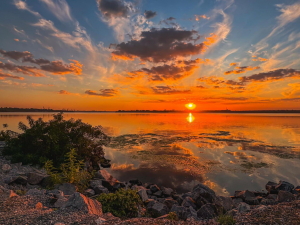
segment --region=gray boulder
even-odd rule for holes
[[[160,190],[154,193],[152,194],[157,197],[161,197],[162,195],[162,191]]]
[[[27,177],[24,175],[19,175],[21,176],[17,176],[9,177],[5,179],[5,183],[6,183],[10,185],[16,184],[25,185],[27,184]]]
[[[146,202],[148,200],[148,196],[146,190],[145,189],[141,189],[137,192],[140,197],[142,201],[142,202]]]
[[[29,184],[34,185],[40,184],[45,177],[50,176],[48,175],[37,172],[29,172],[31,173],[27,173],[27,180]]]
[[[191,207],[195,209],[197,209],[196,205],[194,201],[191,197],[186,197],[183,201],[181,205],[187,208]]]
[[[207,204],[202,206],[197,212],[197,217],[199,217],[201,219],[211,219],[217,216],[216,212],[216,208],[213,204],[209,203]]]
[[[259,202],[258,198],[254,197],[246,197],[245,200],[246,203],[250,205],[258,205],[259,203]]]
[[[268,192],[268,193],[273,194],[277,194],[278,192],[278,190],[276,190],[277,183],[275,183],[271,181],[269,181],[265,186],[265,187]]]
[[[276,201],[273,199],[262,199],[262,202],[261,200],[260,204],[265,205],[272,205],[276,204]]]
[[[294,185],[288,182],[284,181],[280,181],[279,184],[274,188],[278,191],[285,191],[290,192],[294,189]]]
[[[155,185],[151,185],[150,188],[149,188],[152,193],[155,193],[161,190],[160,189],[157,185],[153,184]]]
[[[187,219],[188,211],[187,213],[187,208],[183,207],[184,206],[173,205],[170,211],[171,212],[175,212],[177,216],[180,220],[185,220]]]
[[[120,182],[105,170],[103,169],[104,170],[100,170],[96,173],[95,177],[101,179],[102,179],[102,185],[110,190],[113,190],[115,185],[119,183]],[[117,188],[116,186],[115,188]]]
[[[249,207],[251,206],[246,203],[243,202],[239,204],[237,208],[238,212],[241,213],[245,212],[250,211],[251,208]]]
[[[90,183],[90,187],[94,190],[96,194],[109,193],[108,189],[102,185],[103,180],[91,180]]]
[[[221,196],[217,196],[215,202],[216,205],[218,209],[218,212],[222,212],[224,213],[230,210],[234,207],[234,203],[232,199],[233,198]]]
[[[165,204],[158,202],[155,201],[154,203],[150,204],[147,205],[147,209],[148,211],[151,215],[151,216],[156,218],[164,215],[169,213],[169,209],[168,208]]]
[[[69,207],[80,210],[80,211],[91,214],[101,216],[103,215],[102,211],[102,207],[101,203],[95,200],[89,198],[77,192],[71,196],[70,197],[64,206],[64,208],[68,208]]]
[[[215,200],[216,196],[214,191],[206,186],[202,184],[197,184],[193,189],[192,194],[192,198],[195,202],[198,208],[202,207],[204,204],[209,203],[213,203]]]
[[[164,198],[163,204],[165,204],[170,210],[173,206],[174,205],[178,205],[178,202],[175,200],[171,198],[166,198],[165,200]]]
[[[239,198],[233,198],[233,203],[235,208],[236,207],[242,202],[243,202],[243,199]]]
[[[279,202],[290,202],[294,200],[295,200],[295,196],[291,193],[287,191],[283,191],[281,189],[278,193],[277,200]]]
[[[169,188],[164,188],[166,187],[162,188],[162,192],[165,197],[169,197],[174,193],[173,189]]]
[[[45,190],[40,190],[35,188],[33,189],[28,190],[25,194],[27,196],[37,196],[44,195],[45,194]]]
[[[96,194],[94,190],[92,189],[87,189],[84,191],[84,195],[88,197],[94,196]]]
[[[77,191],[77,187],[75,185],[68,183],[64,183],[60,185],[58,185],[57,189],[63,192],[64,195],[72,195]]]

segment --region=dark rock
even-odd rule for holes
[[[241,198],[245,201],[246,198],[254,197],[254,198],[256,197],[254,193],[254,192],[246,190],[242,191],[236,194],[235,197],[237,198]]]
[[[162,191],[158,190],[160,191],[158,191],[152,194],[155,196],[160,197],[162,196]]]
[[[91,180],[90,182],[90,186],[95,192],[95,194],[109,193],[108,189],[102,185],[102,181],[104,180],[100,180],[99,179],[95,180]]]
[[[125,183],[121,182],[117,182],[113,185],[112,189],[115,191],[119,190],[120,189],[125,187],[126,186]]]
[[[278,192],[276,189],[277,183],[276,183],[269,181],[265,186],[265,187],[268,192],[268,193],[273,194],[277,194]]]
[[[173,192],[173,189],[169,188],[162,188],[162,192],[164,196],[169,197],[173,194],[174,190]]]
[[[246,203],[250,205],[258,205],[259,204],[259,200],[255,197],[246,197],[245,200]]]
[[[276,204],[276,201],[273,199],[262,199],[260,203],[260,204],[265,205],[272,205]]]
[[[274,188],[278,191],[281,191],[279,190],[290,192],[294,189],[294,185],[288,182],[284,181],[280,181],[279,184]]]
[[[197,211],[197,217],[199,217],[201,219],[211,219],[215,217],[216,215],[216,209],[214,205],[209,203],[204,205]]]
[[[238,211],[237,209],[233,209],[227,212],[226,213],[225,215],[228,215],[234,217],[237,215]]]
[[[146,193],[147,191],[147,195],[152,195],[152,191],[149,189],[147,189]]]
[[[63,192],[64,195],[70,195],[74,194],[77,190],[77,187],[75,185],[68,183],[64,183],[60,185],[59,185],[57,189]]]
[[[94,190],[92,189],[88,189],[84,191],[84,195],[88,197],[94,196],[96,194]]]
[[[90,214],[101,216],[103,215],[102,211],[102,207],[101,203],[95,200],[88,198],[81,194],[77,192],[70,197],[64,206],[64,208],[71,207]]]
[[[4,173],[8,173],[12,168],[9,164],[3,164],[2,166],[2,170]]]
[[[7,178],[5,181],[5,183],[9,184],[10,185],[16,184],[25,185],[27,184],[27,177],[22,175],[18,176],[16,176]]]
[[[169,209],[168,208],[165,204],[158,202],[154,202],[154,204],[152,203],[147,205],[147,209],[151,216],[155,218],[162,216],[168,213],[169,213]]]
[[[217,208],[219,213],[225,213],[230,210],[234,207],[234,203],[232,199],[233,198],[221,196],[217,196],[215,202],[215,204]]]
[[[48,188],[52,186],[53,185],[51,176],[47,176],[45,177],[44,177],[40,184],[40,186],[44,188]]]
[[[30,172],[32,173],[27,173],[27,182],[32,185],[35,185],[40,184],[45,177],[50,176],[48,175],[36,172]]]
[[[190,206],[195,209],[197,209],[196,205],[194,201],[191,197],[186,197],[183,201],[181,205],[187,208],[191,207]]]
[[[163,203],[165,199],[166,198],[157,198],[157,201],[161,203]]]
[[[35,188],[33,189],[28,190],[25,194],[27,196],[37,196],[44,195],[45,194],[45,190],[39,190]]]
[[[239,213],[241,213],[245,212],[250,211],[251,208],[249,207],[251,206],[246,203],[242,202],[238,205],[237,209]]]
[[[277,200],[277,196],[279,195],[276,194],[270,194],[265,198],[268,199],[272,199],[276,201]]]
[[[132,179],[134,180],[131,180],[128,182],[134,185],[141,186],[144,184],[139,180],[137,179]]]
[[[155,185],[151,185],[149,188],[153,194],[154,193],[155,193],[161,190],[160,189],[157,185],[153,184]]]
[[[151,196],[147,196],[151,199],[157,200],[157,197],[152,195],[149,195]]]
[[[298,186],[293,189],[298,192],[300,195],[300,186]]]
[[[174,205],[178,205],[178,202],[175,200],[171,198],[166,198],[168,199],[164,199],[163,204],[165,204],[170,210],[173,206]]]
[[[119,181],[115,178],[110,175],[106,170],[99,170],[95,175],[96,178],[102,179],[102,185],[110,190],[111,190],[115,189],[113,188],[115,184],[119,183]]]
[[[187,208],[187,220],[191,219],[197,221],[199,221],[200,220],[197,215],[197,212],[193,207],[189,206],[191,207]]]
[[[187,219],[188,211],[187,213],[187,208],[183,207],[184,206],[173,205],[170,211],[171,212],[175,212],[178,218],[178,219],[182,220],[186,220]]]
[[[213,203],[216,197],[215,193],[213,190],[202,184],[197,184],[193,189],[192,194],[192,198],[196,203],[196,204],[199,208],[203,206],[204,204],[209,203]]]
[[[192,197],[192,192],[189,192],[185,193],[181,195],[182,199],[185,199],[187,197]]]
[[[140,191],[138,190],[144,189],[142,190],[147,190],[145,187],[136,185],[134,185],[130,188],[133,190]]]
[[[235,207],[237,207],[242,201],[243,203],[243,199],[239,198],[233,198],[233,202]]]
[[[295,196],[291,193],[287,191],[282,191],[281,189],[278,193],[277,200],[279,202],[289,202],[295,200]]]
[[[142,201],[142,202],[146,202],[148,200],[148,196],[146,190],[145,189],[141,189],[136,193],[138,193]]]

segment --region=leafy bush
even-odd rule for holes
[[[236,222],[234,218],[232,217],[234,216],[228,215],[222,215],[218,217],[218,222],[222,225],[234,225]]]
[[[94,166],[97,166],[104,158],[103,145],[108,143],[109,137],[104,134],[100,126],[94,127],[79,120],[69,119],[71,120],[64,120],[61,112],[60,114],[53,115],[53,119],[48,122],[44,122],[41,118],[35,121],[29,116],[26,116],[30,127],[28,127],[22,122],[19,123],[19,129],[24,133],[19,134],[9,131],[3,132],[8,135],[5,139],[6,143],[6,146],[3,152],[4,155],[12,155],[12,162],[23,162],[25,165],[29,163],[34,164],[44,165],[47,160],[52,160],[55,167],[57,167],[64,162],[64,157],[67,152],[75,148],[79,158],[89,162]]]
[[[174,212],[169,212],[168,217],[167,215],[167,219],[171,220],[172,221],[178,221],[179,220],[177,214]]]
[[[137,191],[129,189],[128,190],[120,189],[114,193],[105,194],[105,193],[101,194],[97,199],[102,204],[102,208],[104,213],[109,212],[113,214],[115,216],[122,218],[130,218],[137,217],[138,213],[138,207],[142,205],[142,202],[139,195],[138,196]]]
[[[79,160],[77,159],[77,155],[75,149],[72,149],[71,151],[66,154],[66,158],[64,163],[62,164],[61,165],[59,170],[53,166],[53,164],[51,160],[47,161],[45,164],[45,168],[47,172],[48,176],[49,174],[51,178],[51,184],[50,188],[57,184],[61,184],[61,183],[65,182],[73,184],[77,186],[79,192],[82,192],[88,188],[89,181],[92,179],[93,175],[84,169],[84,164],[83,160]]]

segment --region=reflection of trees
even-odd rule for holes
[[[202,175],[196,175],[198,176],[193,175],[188,171],[176,169],[178,168],[174,165],[163,165],[160,163],[142,163],[136,168],[130,167],[132,166],[127,166],[112,168],[112,174],[117,178],[121,180],[128,181],[128,180],[137,178],[143,182],[159,184],[161,186],[173,188],[177,190],[177,192],[181,193],[189,191],[198,183],[202,183],[204,179]]]

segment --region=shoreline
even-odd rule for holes
[[[2,195],[2,201],[0,201],[0,213],[1,217],[12,224],[22,224],[22,222],[32,223],[33,221],[44,224],[56,224],[53,222],[65,224],[72,224],[71,221],[77,220],[79,224],[126,224],[131,221],[135,224],[166,224],[171,221],[167,219],[170,212],[174,212],[178,217],[178,224],[217,224],[223,214],[236,220],[236,224],[246,224],[245,221],[264,220],[265,216],[257,217],[257,215],[269,213],[271,215],[274,210],[294,210],[296,206],[300,205],[300,186],[295,187],[290,183],[283,181],[279,183],[267,182],[266,187],[267,193],[246,190],[242,191],[236,191],[233,197],[225,197],[216,195],[214,191],[202,184],[196,185],[191,192],[180,194],[168,187],[160,187],[155,184],[144,184],[137,179],[124,182],[119,181],[113,177],[104,169],[99,170],[89,184],[89,188],[81,194],[77,192],[76,188],[73,184],[64,183],[58,186],[53,190],[48,190],[43,187],[43,182],[47,177],[44,170],[19,163],[12,164],[0,155],[0,195]],[[95,200],[98,195],[104,193],[113,193],[121,188],[136,190],[144,205],[142,209],[139,209],[139,217],[130,219],[122,220],[108,213],[103,214],[101,203]],[[151,217],[141,217],[142,211],[147,211]],[[84,202],[95,205],[91,208],[87,207]],[[293,221],[295,218],[290,215],[287,220]],[[0,149],[4,143],[0,143]],[[26,204],[20,204],[26,200]],[[10,212],[8,205],[12,207]],[[172,224],[177,224],[174,220]],[[13,213],[17,210],[17,214]],[[22,216],[18,215],[22,212]]]

